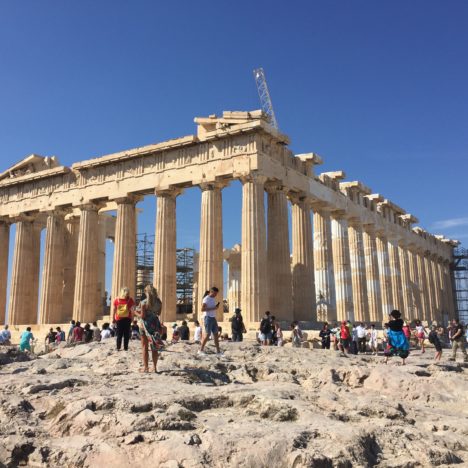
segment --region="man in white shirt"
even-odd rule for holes
[[[218,326],[216,318],[216,312],[220,304],[215,299],[219,291],[217,287],[211,287],[209,294],[204,297],[202,303],[202,312],[204,312],[204,329],[205,333],[203,339],[201,343],[201,347],[198,354],[205,355],[204,349],[207,342],[210,336],[213,335],[214,342],[218,356],[222,354],[219,347]]]
[[[11,344],[11,334],[9,330],[9,326],[7,325],[5,325],[4,330],[3,329],[0,333],[0,344],[9,345]]]
[[[356,331],[358,343],[359,352],[361,353],[365,353],[366,351],[366,339],[367,333],[366,329],[361,322],[356,328]]]

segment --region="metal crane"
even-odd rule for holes
[[[263,68],[256,68],[253,72],[259,96],[261,103],[262,111],[266,114],[271,125],[276,129],[278,129],[278,125],[273,108],[271,99],[266,80],[265,74]]]

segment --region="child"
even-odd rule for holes
[[[441,360],[442,350],[442,345],[440,341],[436,326],[434,325],[433,325],[429,334],[428,338],[430,343],[434,345],[436,352],[434,359],[435,361],[439,361]]]
[[[398,355],[402,360],[402,365],[405,365],[405,361],[409,354],[409,344],[403,332],[403,327],[404,323],[401,318],[401,314],[398,310],[393,310],[390,314],[389,321],[385,326],[387,329],[388,344],[385,350],[385,357],[386,355],[385,363],[387,363],[390,356]]]
[[[131,328],[131,339],[134,340],[140,340],[140,330],[138,325],[137,320],[133,320]]]
[[[194,337],[194,341],[196,344],[200,344],[201,343],[202,335],[202,328],[200,325],[199,321],[195,321],[194,323],[195,327]]]
[[[278,322],[275,322],[275,331],[276,343],[278,347],[282,347],[284,342],[283,341],[283,334],[280,326]]]
[[[302,330],[301,330],[297,321],[295,321],[291,323],[292,335],[292,343],[293,347],[301,347],[303,337]]]

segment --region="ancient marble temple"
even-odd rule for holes
[[[115,241],[112,296],[124,285],[135,285],[136,203],[144,196],[156,196],[154,283],[162,299],[164,320],[176,319],[176,219],[177,199],[187,189],[197,187],[201,190],[201,230],[196,291],[204,291],[212,285],[223,286],[223,261],[229,264],[228,291],[223,292],[231,307],[241,307],[248,323],[257,323],[268,308],[280,319],[312,322],[341,319],[381,322],[394,307],[402,310],[405,317],[430,321],[451,318],[456,314],[449,266],[456,241],[433,235],[414,225],[418,219],[383,196],[374,193],[361,182],[346,182],[342,171],[317,174],[314,167],[321,164],[321,158],[313,153],[294,155],[288,148],[288,138],[271,127],[260,111],[248,112],[224,112],[222,117],[196,118],[197,134],[92,159],[64,168],[56,159],[31,155],[0,175],[0,323],[8,306],[8,323],[16,324],[52,323],[63,323],[72,318],[85,322],[95,320],[100,313],[104,287],[103,242],[110,237]],[[234,179],[242,183],[242,244],[223,250],[222,213],[222,191]],[[9,259],[9,234],[12,223],[16,225],[13,258]],[[41,282],[40,275],[41,232],[46,229]],[[10,261],[10,298],[6,297]],[[289,233],[288,213],[291,204],[292,228]],[[108,215],[109,211],[117,212],[116,218]]]

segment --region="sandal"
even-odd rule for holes
[[[147,368],[142,368],[138,371],[141,373],[149,373],[149,369]]]

